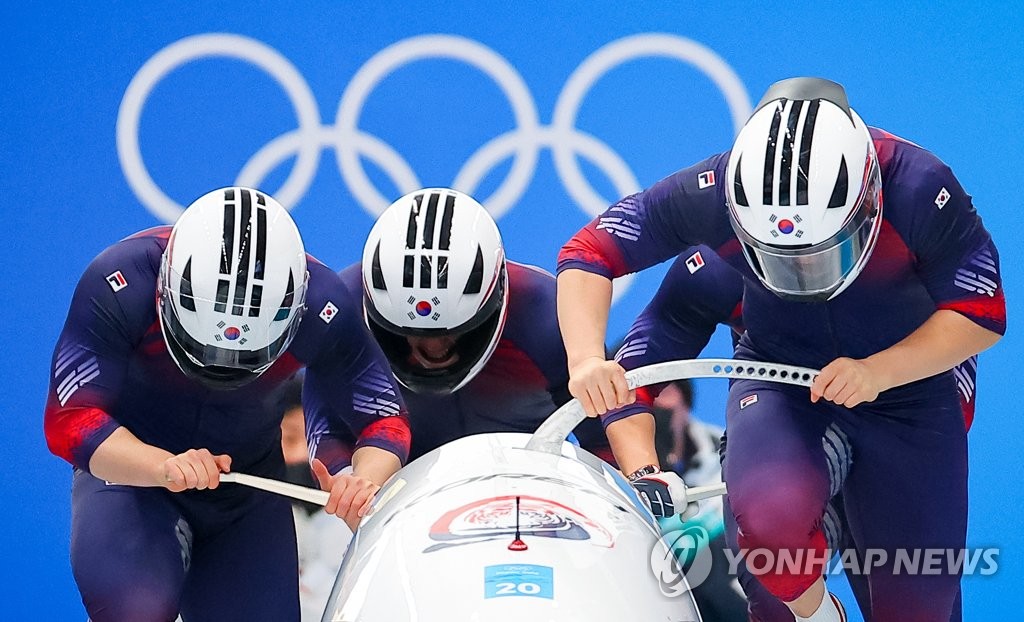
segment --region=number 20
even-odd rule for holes
[[[506,582],[502,583],[497,583],[496,595],[513,595],[517,593],[528,595],[535,595],[539,593],[541,589],[539,584],[529,582],[519,583]]]

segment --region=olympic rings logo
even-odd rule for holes
[[[125,176],[134,193],[150,212],[165,222],[174,222],[184,208],[159,189],[145,166],[139,144],[139,127],[144,104],[158,83],[179,66],[208,57],[228,57],[248,62],[266,72],[282,87],[295,111],[299,127],[270,141],[247,161],[234,183],[258,188],[265,177],[285,160],[294,156],[296,164],[274,196],[287,207],[297,204],[312,185],[322,151],[333,146],[341,175],[356,200],[369,215],[376,217],[392,202],[374,187],[359,159],[363,157],[379,166],[403,194],[423,187],[412,168],[392,146],[358,128],[360,113],[369,95],[390,73],[417,60],[444,58],[465,63],[488,75],[504,93],[512,107],[516,128],[487,141],[463,165],[450,186],[474,196],[478,185],[495,166],[511,156],[513,164],[507,176],[488,198],[477,197],[497,220],[517,203],[532,179],[542,147],[551,149],[556,170],[570,197],[590,216],[597,216],[608,204],[589,184],[579,166],[577,155],[586,158],[609,177],[620,197],[639,191],[641,187],[628,165],[606,143],[575,127],[577,114],[589,90],[608,71],[628,61],[644,57],[665,57],[689,63],[707,75],[723,94],[737,132],[752,111],[746,89],[731,67],[710,49],[688,39],[668,34],[647,33],[626,37],[607,44],[586,58],[568,79],[555,104],[551,125],[542,126],[532,94],[520,74],[505,58],[483,44],[464,37],[438,34],[411,37],[385,48],[368,60],[356,73],[341,97],[334,126],[323,126],[312,91],[294,65],[276,50],[257,40],[233,34],[204,34],[184,38],[159,51],[143,65],[130,83],[121,102],[116,128],[117,150]]]

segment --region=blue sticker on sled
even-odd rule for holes
[[[510,596],[533,597],[553,599],[553,571],[552,567],[526,564],[505,564],[485,567],[485,599]]]

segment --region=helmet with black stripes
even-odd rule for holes
[[[458,390],[475,377],[491,357],[503,331],[508,301],[507,278],[503,245],[497,226],[483,206],[466,194],[447,188],[428,188],[407,194],[388,207],[373,226],[365,246],[361,265],[364,290],[364,305],[367,322],[389,360],[396,377],[404,386],[418,393],[447,394]]]
[[[727,167],[727,195],[732,225],[751,268],[766,287],[781,297],[806,301],[832,299],[849,286],[861,272],[870,257],[881,227],[882,183],[874,143],[866,125],[850,107],[842,85],[819,78],[792,78],[772,84],[736,139]]]
[[[307,280],[306,258],[300,234],[287,211],[271,196],[249,188],[229,187],[212,191],[193,202],[176,222],[164,251],[159,279],[158,308],[162,333],[169,353],[184,374],[213,389],[234,389],[255,380],[285,352],[295,335],[304,311]]]

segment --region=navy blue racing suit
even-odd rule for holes
[[[403,403],[384,356],[363,323],[359,296],[349,292],[335,273],[309,256],[306,313],[288,350],[256,380],[236,390],[212,391],[184,376],[168,354],[157,314],[157,276],[171,227],[158,227],[117,242],[94,259],[80,280],[53,355],[44,427],[50,451],[73,464],[71,563],[85,605],[92,620],[174,620],[180,610],[188,620],[299,620],[296,545],[289,500],[237,485],[173,493],[165,489],[124,486],[100,480],[88,471],[93,452],[116,429],[123,426],[144,442],[177,454],[196,447],[231,456],[233,471],[280,479],[284,476],[278,398],[288,379],[305,366],[306,415],[312,453],[335,472],[345,460],[334,438],[355,437],[357,447],[372,446],[392,452],[404,462],[409,452],[409,429]]]

